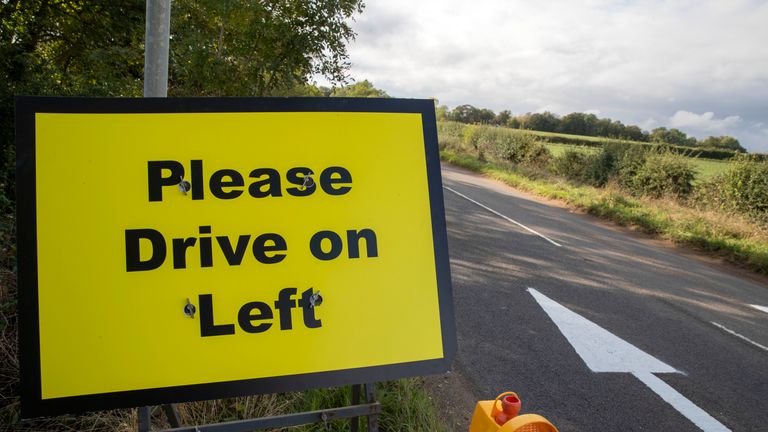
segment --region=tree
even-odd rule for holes
[[[137,96],[141,95],[143,63],[144,2],[139,0],[116,2],[107,0],[75,1],[24,0],[0,1],[0,146],[2,150],[0,157],[0,211],[4,214],[13,211],[13,200],[15,196],[15,152],[13,123],[14,95],[25,94],[56,95]]]
[[[366,80],[357,83],[333,89],[331,96],[336,97],[351,97],[374,98],[388,98],[390,97],[385,91],[375,88],[371,82]]]
[[[595,135],[602,137],[610,137],[613,129],[612,121],[607,118],[602,118],[597,121],[595,125]]]
[[[488,109],[480,109],[478,113],[477,123],[485,124],[489,124],[493,123],[494,119],[495,119],[496,115],[492,110]]]
[[[675,145],[688,146],[696,146],[696,141],[694,137],[692,140],[683,132],[676,128],[666,129],[664,126],[651,130],[650,139],[653,142],[657,142]]]
[[[736,138],[729,136],[720,136],[720,147],[746,153],[746,150],[740,143]]]
[[[321,75],[336,83],[344,82],[349,65],[346,45],[355,35],[348,21],[363,9],[363,0],[174,0],[172,4],[169,76],[169,94],[178,96],[219,95],[288,95],[311,90],[305,87],[311,75]],[[0,6],[0,184],[4,196],[13,200],[15,157],[13,135],[13,95],[142,96],[145,0],[1,0]]]
[[[511,118],[511,112],[508,110],[503,110],[498,113],[494,119],[493,123],[497,125],[503,126],[507,126],[508,125]]]
[[[547,132],[554,132],[558,129],[560,120],[558,117],[549,111],[541,113],[526,114],[527,118],[524,124],[523,128],[531,130]]]
[[[711,136],[699,142],[702,147],[711,147],[720,148],[742,152],[746,152],[746,150],[740,143],[736,138],[729,136],[721,136],[717,137]]]
[[[278,95],[298,84],[304,84],[309,76],[315,74],[324,76],[334,82],[344,82],[349,64],[346,43],[354,38],[354,32],[347,22],[353,15],[362,11],[362,0],[227,0],[174,0],[173,5],[170,79],[169,94],[177,95]]]
[[[456,107],[452,110],[450,115],[451,119],[458,122],[467,123],[474,123],[478,122],[479,116],[479,109],[473,106],[468,104],[464,104]]]
[[[625,127],[624,132],[621,138],[629,140],[640,141],[648,141],[647,134],[639,127],[635,125],[630,125]]]
[[[666,127],[658,127],[654,129],[653,129],[650,134],[650,138],[651,142],[663,143],[666,142],[666,135],[668,131]]]
[[[562,117],[559,123],[558,130],[562,133],[579,135],[592,136],[596,135],[598,120],[594,114],[589,114],[574,112]]]

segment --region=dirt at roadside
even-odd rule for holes
[[[456,432],[467,432],[477,400],[472,384],[465,378],[454,364],[451,371],[443,374],[424,377],[425,389],[437,406],[437,414],[443,418],[443,422],[448,430]]]

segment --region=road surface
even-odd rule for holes
[[[475,399],[489,399],[506,390],[517,391],[523,401],[523,411],[543,414],[562,431],[768,431],[768,285],[764,279],[744,277],[676,250],[555,205],[520,194],[499,183],[444,164],[443,179],[457,327],[458,349],[454,374],[461,375]]]

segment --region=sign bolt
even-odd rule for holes
[[[314,178],[313,180],[312,175],[314,175],[314,172],[310,171],[304,178],[303,183],[298,189],[304,191],[302,190],[312,189],[315,185]]]
[[[187,298],[187,302],[183,309],[185,315],[186,315],[191,318],[194,318],[194,314],[196,313],[196,306],[190,302],[189,298]]]
[[[183,179],[183,177],[180,177],[180,182],[178,185],[179,190],[185,195],[191,190],[191,185],[189,181]]]
[[[322,304],[323,300],[322,296],[320,296],[320,291],[318,290],[311,295],[309,299],[310,304],[310,308],[314,308],[315,306],[319,306]]]

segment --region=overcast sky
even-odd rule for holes
[[[679,1],[563,0],[367,0],[365,10],[353,25],[358,35],[350,47],[351,75],[356,81],[367,79],[393,96],[410,98],[435,97],[451,108],[466,103],[498,112],[507,108],[515,114],[548,110],[561,115],[576,111],[587,112],[650,129],[661,126],[676,127],[697,138],[725,134],[734,136],[751,151],[768,152],[768,1],[714,0]]]

